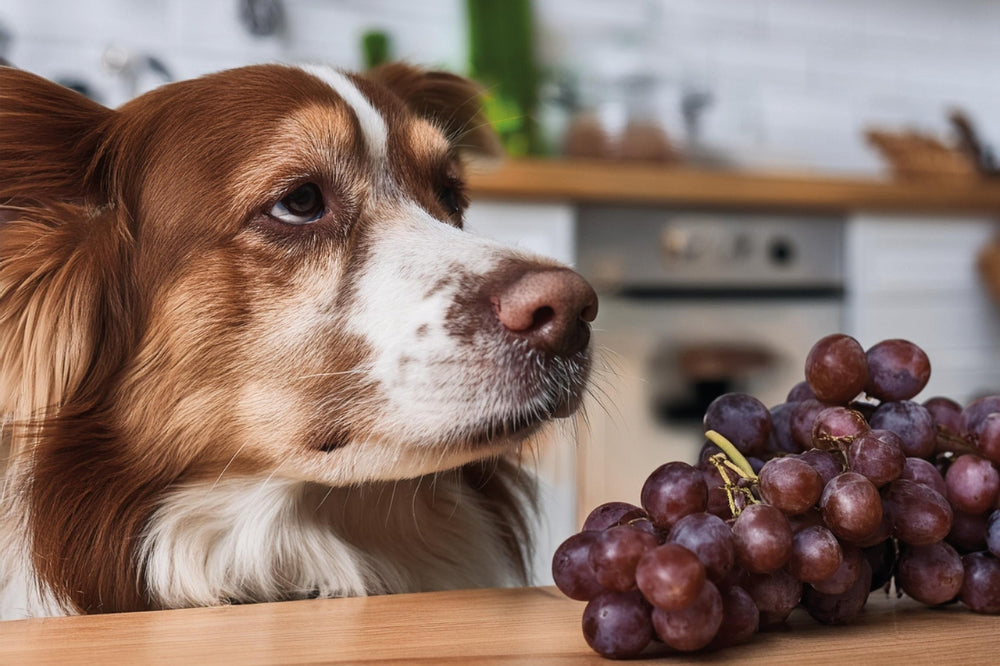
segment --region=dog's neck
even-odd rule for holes
[[[481,496],[467,488],[456,471],[419,479],[344,489],[270,478],[238,478],[181,487],[171,492],[151,519],[139,554],[153,606],[167,607],[284,600],[318,595],[324,597],[511,584],[515,577]]]

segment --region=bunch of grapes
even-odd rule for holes
[[[636,656],[656,641],[680,652],[713,649],[748,641],[757,631],[782,624],[797,606],[821,623],[844,624],[861,611],[872,591],[895,585],[896,591],[930,606],[960,602],[976,613],[1000,613],[1000,395],[982,397],[963,407],[949,398],[934,397],[921,404],[913,401],[931,376],[929,358],[916,344],[900,339],[885,340],[865,351],[854,338],[836,333],[819,340],[807,355],[804,380],[791,389],[786,402],[769,409],[751,395],[730,393],[711,403],[704,417],[707,440],[697,465],[671,461],[655,469],[641,488],[640,505],[614,501],[594,508],[579,531],[556,550],[551,568],[557,586],[567,597],[588,602],[583,614],[583,634],[589,645],[601,655],[617,658]]]

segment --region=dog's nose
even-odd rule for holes
[[[583,278],[572,270],[563,268],[527,269],[498,290],[491,299],[496,316],[507,330],[524,339],[534,347],[562,356],[569,356],[585,348],[590,338],[589,324],[597,316],[598,300],[595,292]]]

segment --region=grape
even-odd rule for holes
[[[855,472],[844,472],[833,479],[825,486],[820,501],[820,506],[825,523],[838,538],[848,541],[859,541],[872,535],[878,528],[882,520],[882,502],[877,489],[866,477]]]
[[[750,639],[759,630],[759,611],[753,599],[747,591],[738,585],[733,585],[721,592],[723,607],[723,614],[722,621],[711,644],[714,648],[721,648],[741,644]]]
[[[820,449],[832,449],[845,448],[858,436],[870,430],[869,424],[860,412],[841,406],[827,407],[817,415],[813,425],[811,437],[813,447]]]
[[[793,402],[785,402],[771,408],[770,413],[772,426],[771,433],[765,451],[772,453],[799,453],[801,449],[792,436],[791,427],[791,419],[799,403]]]
[[[781,568],[787,561],[791,551],[792,533],[788,521],[778,508],[765,504],[754,504],[746,507],[734,521],[732,529],[737,560],[746,570],[755,573],[769,573]]]
[[[735,550],[732,533],[729,527],[720,517],[707,513],[695,513],[684,517],[676,523],[669,533],[668,541],[681,545],[695,554],[705,567],[708,579],[717,583],[723,580],[732,568],[735,561]]]
[[[974,612],[994,614],[1000,613],[1000,561],[990,553],[979,552],[965,555],[962,559],[965,572],[964,580],[959,596],[960,600]]]
[[[641,508],[626,502],[608,502],[598,506],[590,512],[584,522],[581,531],[601,531],[616,525],[626,524],[632,520],[646,517],[645,513]]]
[[[675,461],[662,465],[652,472],[645,482],[641,490],[641,503],[655,526],[661,529],[668,529],[682,517],[692,513],[704,511],[707,505],[708,491],[701,472],[687,463]]]
[[[960,553],[965,553],[983,550],[987,548],[986,541],[988,526],[988,516],[984,514],[968,514],[953,508],[952,526],[945,540],[950,544]]]
[[[900,438],[893,432],[886,430],[872,430],[857,437],[851,444],[847,451],[847,458],[850,469],[868,478],[875,486],[879,488],[896,479],[902,474],[906,459]]]
[[[896,560],[896,549],[894,543],[890,538],[871,547],[864,548],[862,552],[872,571],[871,591],[888,585],[894,573]]]
[[[912,545],[927,545],[944,539],[950,531],[952,522],[952,509],[945,498],[929,487],[906,479],[898,479],[888,485],[884,491],[883,500],[885,507],[891,514],[894,535],[902,542]]]
[[[899,478],[910,480],[925,485],[944,497],[947,493],[946,485],[944,479],[937,469],[932,463],[920,458],[908,457],[905,461],[903,470]]]
[[[582,625],[584,637],[590,647],[603,656],[613,658],[626,658],[638,656],[653,638],[653,632],[650,611],[641,595],[637,592],[604,592],[588,602],[583,614]]]
[[[801,530],[794,535],[791,555],[786,566],[787,571],[800,581],[809,583],[822,581],[832,577],[841,564],[843,557],[841,546],[835,535],[823,526],[811,526]]]
[[[770,436],[772,425],[769,411],[759,400],[749,395],[740,393],[728,393],[718,397],[709,404],[704,416],[704,430],[715,430],[729,440],[742,454],[753,454],[763,452]]]
[[[822,338],[812,347],[807,356],[805,366],[806,379],[818,400],[829,403],[847,404],[864,389],[868,378],[867,363],[864,350],[854,338],[841,334],[833,334]]]
[[[964,571],[961,558],[952,546],[943,542],[919,546],[909,546],[903,549],[898,562],[896,581],[902,591],[916,600],[928,605],[939,605],[950,601],[958,595],[961,589],[964,577]]]
[[[853,584],[845,592],[838,594],[826,594],[808,586],[803,590],[802,604],[811,617],[824,624],[842,624],[849,621],[857,615],[865,605],[871,588],[872,574],[871,568],[867,561],[862,559],[860,565],[860,571]]]
[[[723,603],[721,594],[713,583],[706,581],[696,599],[686,607],[676,610],[667,610],[657,607],[652,611],[652,624],[656,633],[665,644],[677,650],[686,651],[695,651],[707,646],[715,636],[723,620]]]
[[[823,481],[824,486],[837,475],[844,471],[842,466],[834,457],[830,452],[817,449],[811,449],[799,455],[799,459],[805,462],[817,470]]]
[[[759,623],[761,627],[773,626],[784,622],[801,600],[803,584],[784,569],[779,569],[770,574],[746,574],[740,584],[751,596],[759,611]]]
[[[624,592],[632,589],[636,586],[635,570],[640,559],[647,551],[659,546],[656,537],[638,528],[627,525],[613,526],[600,534],[590,547],[589,560],[598,581],[605,589]]]
[[[936,426],[951,434],[956,435],[961,432],[961,416],[962,408],[956,401],[938,395],[927,400],[922,404],[932,416]]]
[[[685,607],[694,602],[706,581],[706,569],[696,555],[679,544],[667,543],[644,553],[636,568],[636,582],[643,595],[653,606],[666,610],[677,610]]]
[[[1000,464],[1000,413],[991,413],[981,420],[972,434],[974,440],[981,455],[994,463]]]
[[[803,450],[807,450],[813,447],[812,440],[813,426],[818,415],[830,405],[814,399],[799,402],[794,409],[789,422],[790,431],[794,442]]]
[[[920,347],[906,340],[896,339],[888,339],[880,342],[868,349],[866,356],[868,371],[868,381],[864,391],[870,396],[886,402],[912,399],[927,385],[931,371],[930,362],[926,354]]]
[[[895,433],[901,440],[903,451],[908,456],[924,458],[930,455],[934,450],[936,439],[936,432],[932,416],[926,408],[912,401],[886,402],[877,408],[870,421],[871,428],[889,430]]]
[[[948,500],[955,509],[974,514],[987,512],[994,507],[1000,488],[1000,474],[990,461],[972,454],[960,455],[950,466],[945,476]]]
[[[1000,510],[995,510],[990,515],[988,519],[986,534],[985,539],[987,549],[995,556],[1000,557]]]
[[[992,413],[1000,413],[1000,395],[990,395],[979,398],[975,400],[965,407],[961,414],[960,421],[960,433],[975,433],[980,424],[980,422]]]
[[[763,499],[783,512],[790,515],[803,513],[809,509],[818,501],[823,488],[823,479],[817,471],[807,463],[795,457],[772,458],[763,466],[759,474],[760,493]]]
[[[811,587],[824,594],[833,595],[843,594],[849,590],[855,582],[862,571],[861,562],[866,559],[861,549],[855,546],[844,544],[842,548],[842,560],[833,575],[823,580],[811,583]]]
[[[555,584],[562,593],[575,600],[588,601],[604,591],[597,578],[596,573],[590,563],[589,555],[591,546],[601,534],[596,531],[584,531],[570,536],[555,551],[552,564],[552,573]]]
[[[813,399],[817,398],[815,394],[807,381],[800,381],[794,385],[787,395],[786,402],[791,403],[800,402],[804,400]]]

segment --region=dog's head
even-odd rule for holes
[[[0,69],[0,198],[7,220],[0,227],[0,400],[6,413],[38,427],[25,430],[23,442],[59,432],[84,445],[63,445],[63,458],[112,460],[122,470],[154,465],[162,478],[260,471],[333,485],[413,477],[508,452],[547,419],[571,414],[580,399],[589,368],[589,323],[597,313],[594,293],[579,276],[554,262],[514,251],[461,230],[466,201],[461,169],[464,150],[495,150],[495,141],[479,114],[476,88],[459,77],[392,64],[362,77],[318,67],[254,66],[165,86],[112,111],[22,71]]]

